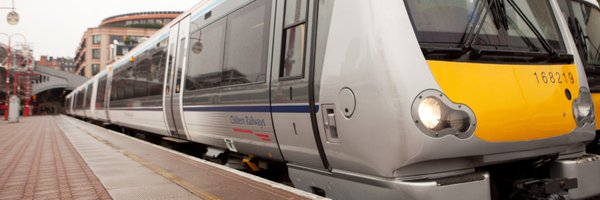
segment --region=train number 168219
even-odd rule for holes
[[[573,84],[575,83],[575,79],[572,73],[570,72],[534,72],[533,75],[534,75],[536,79],[538,84],[564,84],[562,83],[569,84]]]

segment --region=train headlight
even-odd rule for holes
[[[593,122],[595,118],[593,110],[594,110],[593,100],[589,91],[587,88],[581,88],[579,98],[574,101],[573,108],[574,117],[575,117],[577,125],[581,127],[582,126],[587,123],[591,123]]]
[[[473,111],[465,105],[453,103],[445,95],[438,91],[434,90],[427,90],[418,95],[413,104],[412,113],[415,123],[420,130],[431,137],[442,137],[448,135],[453,135],[459,138],[464,139],[470,137],[474,132],[476,123]]]
[[[465,112],[461,111],[453,111],[452,113],[448,115],[448,119],[447,120],[449,124],[450,127],[458,131],[463,132],[467,131],[467,130],[469,127],[470,126],[469,117]]]
[[[418,111],[419,118],[421,122],[425,127],[429,129],[434,130],[440,125],[442,113],[442,109],[441,102],[438,100],[432,97],[427,97],[419,104]]]

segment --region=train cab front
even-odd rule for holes
[[[594,105],[600,105],[600,50],[597,45],[600,43],[600,34],[596,34],[600,27],[600,8],[597,2],[592,0],[584,0],[580,1],[576,0],[570,0],[560,4],[559,4],[569,22],[569,27],[577,48],[578,55],[582,61],[586,75],[588,84],[591,92]],[[596,138],[594,141],[587,145],[588,152],[596,154],[600,154],[600,128],[597,121],[596,132]],[[600,106],[595,106],[595,113],[600,112]]]
[[[427,145],[439,147],[435,155],[420,154],[424,159],[437,158],[470,157],[476,171],[490,173],[491,197],[499,199],[544,199],[556,198],[579,199],[600,195],[597,187],[600,183],[600,156],[585,152],[585,145],[594,139],[596,124],[592,94],[586,82],[581,68],[576,65],[573,56],[564,40],[565,27],[560,25],[551,1],[541,0],[477,0],[473,1],[453,0],[429,0],[425,1],[407,0],[406,5],[420,46],[429,68],[439,88],[425,89],[414,98],[411,114],[417,128],[430,139]]]

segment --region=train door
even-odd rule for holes
[[[97,116],[98,116],[96,112],[96,105],[98,94],[97,95],[98,91],[97,89],[98,87],[98,79],[96,79],[89,85],[93,86],[91,87],[92,91],[90,97],[90,114],[89,118],[94,119],[98,119]]]
[[[282,48],[274,52],[274,58],[271,89],[272,115],[275,129],[282,153],[286,161],[291,164],[300,165],[317,169],[328,169],[328,163],[324,152],[316,122],[316,113],[319,108],[315,103],[314,78],[314,70],[311,66],[311,49],[313,37],[313,25],[312,18],[315,1],[301,0],[288,0],[277,5],[278,14],[275,31],[276,45]]]
[[[74,102],[76,102],[76,95],[74,91],[70,94],[72,94],[71,97],[70,101],[69,102],[69,109],[70,113],[68,114],[75,115],[74,106]]]
[[[168,129],[171,136],[183,139],[188,139],[185,128],[183,124],[182,97],[183,86],[181,81],[186,80],[182,77],[186,62],[185,62],[187,55],[187,38],[189,30],[189,16],[187,16],[170,28],[170,31],[167,62],[164,91],[163,96],[163,106]]]
[[[105,95],[104,106],[105,110],[106,118],[108,122],[111,122],[110,117],[110,102],[112,94],[113,67],[112,65],[107,67],[108,69],[108,71],[106,77]]]
[[[81,109],[83,114],[82,113],[82,117],[87,118],[88,114],[87,109],[89,108],[88,99],[90,95],[88,93],[88,88],[86,85],[82,90],[83,100]]]
[[[77,91],[75,90],[71,93],[73,93],[73,101],[71,103],[72,106],[71,107],[72,109],[71,110],[73,115],[76,116],[78,115],[77,108],[78,108],[78,104],[79,100],[77,95]]]

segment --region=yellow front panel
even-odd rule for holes
[[[600,114],[600,93],[592,93],[592,97],[594,105],[596,116],[599,112]],[[596,125],[596,130],[600,130],[600,124],[598,122],[598,117],[596,117],[596,121],[597,127]]]
[[[428,61],[431,69],[442,90],[453,102],[468,105],[475,113],[478,122],[475,135],[483,140],[490,142],[510,142],[536,140],[564,135],[572,131],[576,128],[572,107],[573,102],[579,95],[579,83],[577,69],[574,64],[556,65],[523,65],[501,64],[470,63],[437,61]],[[573,96],[569,101],[565,92],[567,88]]]

